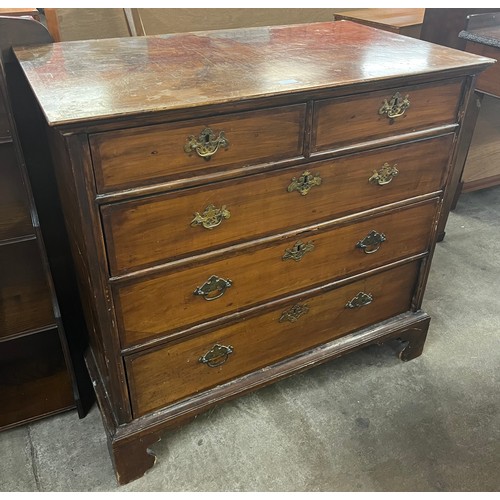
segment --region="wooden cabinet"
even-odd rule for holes
[[[476,96],[479,109],[476,126],[464,169],[462,179],[461,192],[472,191],[498,185],[500,184],[500,62],[500,12],[470,15],[467,19],[467,27],[459,34],[461,42],[466,41],[465,50],[471,53],[490,57],[498,61],[478,76],[476,87]]]
[[[173,428],[216,404],[371,343],[403,339],[401,358],[408,361],[422,352],[430,317],[420,309],[441,215],[460,180],[454,164],[461,152],[462,122],[476,75],[492,61],[348,22],[329,23],[53,45],[17,50],[16,56],[47,118],[58,182],[88,322],[92,332],[87,361],[102,412],[118,481],[122,484],[142,475],[155,461],[146,449],[166,429]]]
[[[60,208],[48,165],[51,160],[41,147],[46,144],[43,125],[36,104],[30,101],[31,95],[23,92],[27,83],[19,78],[18,67],[14,65],[11,45],[48,43],[52,40],[43,25],[31,19],[0,16],[0,304],[0,429],[10,428],[54,413],[76,408],[83,417],[91,401],[89,396],[90,382],[83,370],[83,351],[85,327],[78,298],[72,265],[69,261],[69,246],[66,251],[62,217],[57,215]]]
[[[345,20],[352,21],[399,34],[416,38],[420,38],[421,29],[426,9],[410,8],[396,8],[382,9],[372,8],[362,9],[358,8],[353,10],[344,10],[339,13],[335,13],[334,20]]]
[[[4,67],[0,59],[0,429],[10,428],[44,416],[76,407],[70,373],[64,353],[64,332],[57,314],[58,308],[39,227],[37,225],[38,220],[12,114],[7,92]]]

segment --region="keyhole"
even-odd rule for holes
[[[207,133],[205,136],[205,143],[209,143],[210,139],[210,135]]]

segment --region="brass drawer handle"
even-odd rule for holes
[[[297,321],[300,317],[309,312],[309,307],[304,304],[296,304],[287,310],[283,312],[279,319],[280,323],[288,321],[293,323]]]
[[[363,292],[359,292],[354,298],[347,302],[346,306],[344,307],[350,309],[362,307],[368,305],[373,302],[373,298],[372,294]]]
[[[217,151],[220,147],[225,148],[229,147],[229,142],[225,135],[224,131],[220,131],[218,135],[210,128],[204,128],[197,138],[193,135],[189,136],[184,147],[184,152],[189,153],[195,151],[198,155],[208,161]]]
[[[293,177],[291,182],[287,189],[288,192],[297,191],[303,196],[307,195],[312,187],[321,185],[322,179],[319,174],[313,175],[310,171],[305,170],[299,178]]]
[[[210,204],[205,209],[202,214],[196,212],[194,217],[191,222],[191,226],[195,227],[200,225],[207,229],[212,229],[220,225],[224,219],[229,219],[231,214],[228,209],[227,211],[225,204],[220,209],[215,207],[214,205]]]
[[[383,105],[380,107],[379,112],[380,115],[386,114],[388,118],[392,121],[396,118],[403,116],[406,111],[410,106],[410,102],[407,95],[403,98],[398,91],[389,100],[385,99]]]
[[[207,365],[212,368],[220,366],[226,362],[230,354],[234,353],[232,345],[226,346],[215,344],[209,351],[199,358],[199,362]]]
[[[215,300],[223,296],[227,289],[232,286],[232,281],[228,279],[219,278],[218,276],[212,274],[204,284],[196,288],[192,294],[202,296],[205,300],[210,301]]]
[[[356,243],[355,247],[363,250],[365,254],[369,254],[377,252],[379,250],[381,243],[385,242],[386,238],[385,234],[372,230],[366,237]]]
[[[373,175],[369,178],[369,182],[373,184],[382,185],[388,184],[388,183],[392,182],[393,178],[397,176],[399,172],[397,168],[397,164],[390,166],[387,162],[378,170],[373,170]]]
[[[298,240],[292,248],[287,248],[283,256],[282,255],[282,260],[286,260],[291,259],[295,261],[300,261],[305,254],[312,251],[315,248],[312,242],[303,243],[303,242]]]

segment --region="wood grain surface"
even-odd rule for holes
[[[24,183],[20,170],[18,166],[13,143],[0,144],[0,156],[1,160],[0,167],[0,211],[1,215],[0,220],[0,241],[8,239],[34,235],[34,231],[32,223],[29,202]]]
[[[49,327],[55,324],[50,291],[38,251],[36,240],[30,240],[9,245],[0,245],[0,295],[1,299],[0,330],[0,337],[4,337],[25,332]]]
[[[425,9],[419,8],[393,8],[387,9],[373,8],[365,9],[345,10],[335,15],[335,19],[339,20],[343,19],[357,22],[361,22],[382,29],[393,29],[397,33],[400,28],[418,26],[422,24],[425,12]]]
[[[465,192],[483,188],[491,185],[500,184],[500,99],[486,95],[482,99],[480,112],[477,121],[462,177],[463,185],[462,191]]]
[[[312,151],[334,150],[347,144],[375,139],[381,137],[441,125],[456,123],[458,107],[461,94],[462,84],[461,80],[454,80],[432,85],[406,86],[359,95],[349,98],[340,98],[324,100],[316,102],[313,120],[313,128]],[[385,115],[379,114],[379,110],[386,100],[390,101],[397,91],[403,99],[406,95],[411,105],[402,116],[391,120]]]
[[[500,98],[500,64],[498,61],[500,58],[500,26],[496,30],[499,47],[494,47],[482,44],[472,42],[468,42],[465,48],[468,52],[492,58],[497,60],[497,62],[488,68],[478,76],[476,83],[477,90],[488,93]]]
[[[131,386],[133,413],[137,417],[157,408],[277,361],[319,344],[344,335],[351,331],[409,310],[419,265],[417,261],[308,299],[299,303],[308,308],[308,312],[294,322],[279,321],[282,313],[292,307],[294,303],[207,334],[148,353],[130,357],[126,361]],[[199,362],[199,358],[209,351],[215,344],[231,346],[234,351],[223,365],[213,368]],[[374,301],[369,305],[353,309],[346,308],[346,303],[360,292],[371,293]]]
[[[199,120],[132,129],[91,135],[90,141],[95,169],[98,193],[132,187],[222,170],[230,166],[249,165],[300,157],[303,153],[305,118],[305,104],[294,106],[270,109],[227,116],[214,116]],[[193,136],[197,139],[208,126],[217,137],[222,132],[229,143],[228,147],[222,147],[207,160],[193,152],[187,153],[184,149],[189,137]]]
[[[319,232],[305,231],[274,244],[256,246],[249,251],[233,254],[229,252],[215,260],[197,262],[182,270],[175,270],[127,284],[117,285],[115,304],[123,345],[132,345],[142,340],[184,328],[265,302],[275,298],[312,287],[424,252],[428,249],[432,223],[436,215],[436,199],[401,210],[397,210],[359,222]],[[192,293],[213,275],[233,282],[220,298],[210,301]],[[383,233],[387,239],[375,253],[366,254],[355,245],[373,230]],[[299,241],[313,244],[314,248],[299,261],[283,259],[284,254]]]
[[[373,208],[440,190],[444,182],[454,134],[309,164],[191,189],[116,204],[106,205],[101,208],[106,245],[112,275],[118,275],[204,251],[220,248],[226,245],[335,218],[362,210]],[[220,209],[224,205],[231,216],[213,229],[190,225],[196,213],[202,213],[210,203]],[[302,195],[297,191],[287,192],[293,178],[299,178],[306,170],[322,178],[321,185],[312,187],[307,195]],[[397,165],[398,175],[388,184],[381,186],[368,182],[374,171],[386,164]]]
[[[455,71],[464,74],[486,66],[490,60],[408,38],[346,21],[169,35],[61,43],[16,49],[16,54],[40,103],[49,123],[53,125],[145,114],[153,112],[225,103],[306,91],[342,87],[354,83],[385,81],[394,78],[430,74],[434,78]],[[353,64],[354,59],[361,64]]]

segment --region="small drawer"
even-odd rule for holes
[[[36,330],[53,326],[55,322],[50,291],[42,264],[36,240],[29,240],[22,242],[0,245],[0,304],[1,308],[0,321],[0,338],[29,331]]]
[[[15,153],[13,143],[0,144],[0,241],[29,235],[34,233],[27,194]]]
[[[205,251],[326,220],[440,190],[444,182],[454,135],[449,134],[441,137],[419,141],[306,165],[214,184],[209,186],[153,196],[133,201],[103,206],[101,210],[111,275],[117,275],[200,252]],[[295,181],[308,171],[321,180],[320,185],[313,185],[308,192]]]
[[[349,224],[321,231],[303,232],[273,244],[259,245],[246,252],[227,254],[221,257],[191,265],[181,270],[175,269],[151,278],[116,285],[115,304],[123,345],[130,346],[141,341],[230,314],[293,292],[303,290],[407,257],[425,252],[428,248],[431,228],[436,215],[437,199]]]
[[[303,300],[292,302],[258,316],[245,319],[207,334],[125,358],[127,374],[130,385],[134,418],[161,407],[228,381],[359,329],[403,313],[409,310],[420,262],[413,262],[405,265]]]
[[[458,119],[457,115],[462,89],[462,80],[452,80],[439,83],[427,84],[397,88],[346,97],[317,101],[314,106],[312,152],[333,151],[355,143],[361,143],[396,135],[438,126],[457,123]]]
[[[90,141],[98,193],[147,185],[170,180],[208,174],[231,167],[253,165],[303,156],[303,147],[305,120],[305,103],[294,106],[275,108],[223,116],[216,116],[202,119],[90,135]]]

